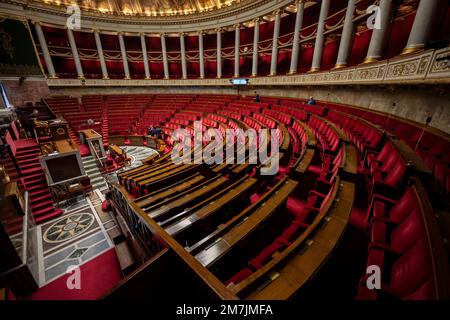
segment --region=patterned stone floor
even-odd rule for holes
[[[63,216],[59,218],[38,226],[38,233],[37,245],[39,257],[39,285],[42,286],[66,273],[70,266],[79,266],[89,261],[103,253],[114,246],[113,242],[108,235],[104,222],[105,218],[101,219],[98,213],[101,209],[101,194],[98,190],[94,190],[89,196],[79,201],[74,205],[64,208],[64,212]]]

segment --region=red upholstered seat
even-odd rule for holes
[[[410,215],[413,210],[419,207],[418,201],[416,196],[412,187],[410,187],[398,201],[379,195],[374,195],[370,206],[368,211],[367,218],[367,226],[371,220],[376,220],[388,222],[392,224],[398,224],[406,219]]]
[[[384,145],[384,146],[381,151],[377,154],[374,151],[368,152],[367,156],[365,160],[365,165],[370,168],[372,163],[376,163],[380,168],[383,164],[392,153],[394,150],[393,144],[389,142]]]
[[[230,285],[232,283],[237,284],[244,280],[245,279],[253,273],[250,268],[244,268],[233,276],[227,281],[225,283],[226,286]]]
[[[111,205],[109,201],[108,200],[104,200],[102,203],[102,210],[103,212],[107,212],[111,210]]]
[[[271,257],[274,253],[283,248],[284,246],[283,244],[277,241],[275,241],[270,245],[258,254],[258,256],[253,259],[249,261],[249,266],[253,267],[256,270],[260,269]]]

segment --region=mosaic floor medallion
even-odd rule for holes
[[[95,222],[95,217],[90,213],[77,213],[67,216],[66,216],[52,224],[45,232],[43,237],[46,242],[53,243],[57,243],[66,241],[74,238],[80,235],[86,231]]]

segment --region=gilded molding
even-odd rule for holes
[[[435,60],[450,55],[450,47],[439,50],[427,50],[414,55],[400,56],[368,65],[362,65],[311,73],[301,74],[278,75],[262,77],[251,77],[250,84],[254,86],[299,86],[322,85],[362,85],[385,84],[403,84],[438,83],[450,84],[450,70],[445,60],[437,61]],[[217,78],[213,79],[196,79],[162,80],[158,79],[148,80],[120,80],[112,79],[108,80],[88,79],[84,80],[84,86],[190,86],[231,86],[228,78]],[[76,79],[46,79],[49,87],[74,87],[82,85],[81,81]]]

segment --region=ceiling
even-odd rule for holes
[[[54,6],[65,7],[72,5],[78,5],[82,11],[87,11],[105,14],[139,16],[179,16],[207,12],[223,9],[244,2],[254,1],[252,0],[35,0],[31,2],[43,3]]]

